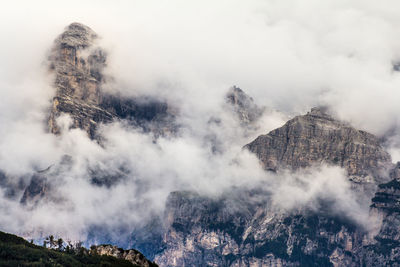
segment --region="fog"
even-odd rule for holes
[[[0,74],[0,169],[7,173],[9,184],[29,183],[29,175],[61,162],[65,154],[72,157],[71,167],[52,176],[52,184],[57,185],[52,192],[51,201],[45,201],[33,209],[21,206],[17,199],[3,197],[0,206],[0,229],[33,237],[39,237],[50,233],[77,240],[84,240],[91,225],[101,223],[112,228],[141,224],[155,214],[162,214],[169,193],[178,190],[193,190],[209,196],[216,196],[234,187],[252,188],[262,184],[271,188],[272,200],[278,207],[289,210],[301,206],[313,206],[319,197],[334,198],[339,210],[361,223],[368,215],[368,208],[360,204],[350,190],[350,183],[341,169],[326,167],[313,169],[308,173],[274,175],[263,171],[255,156],[241,148],[256,137],[282,125],[289,118],[306,112],[316,105],[326,105],[341,119],[349,122],[356,127],[386,138],[388,149],[394,160],[400,160],[399,123],[400,73],[393,70],[393,64],[400,60],[400,4],[392,0],[383,5],[373,1],[223,1],[172,1],[16,1],[2,4],[0,15],[0,32],[2,32]],[[163,99],[180,109],[177,120],[182,126],[177,137],[161,137],[155,142],[152,136],[120,122],[102,126],[99,130],[106,141],[102,146],[88,138],[84,131],[69,128],[70,119],[66,115],[58,119],[63,134],[55,136],[46,132],[46,121],[54,92],[52,77],[47,71],[46,58],[54,40],[66,26],[76,21],[86,24],[101,36],[100,44],[108,53],[106,73],[111,78],[103,89],[131,96],[147,95]],[[244,128],[226,105],[224,97],[228,89],[234,85],[241,87],[261,106],[268,107],[267,111],[252,129]],[[112,188],[93,186],[88,177],[88,169],[99,169],[111,174],[119,173],[121,166],[128,170]],[[219,142],[221,153],[212,153],[212,144],[206,138],[211,135]],[[221,118],[221,124],[213,125],[208,122],[213,117]]]

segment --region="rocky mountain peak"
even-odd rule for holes
[[[71,23],[59,37],[57,40],[61,46],[78,47],[85,47],[90,46],[97,37],[98,37],[96,33],[89,27],[85,25],[80,23],[74,22],[75,23]]]
[[[72,23],[66,29],[55,41],[49,57],[50,69],[55,75],[55,80],[54,85],[56,89],[56,94],[53,100],[53,106],[50,114],[49,123],[50,132],[58,134],[60,130],[55,120],[63,113],[66,113],[70,115],[73,121],[73,127],[84,129],[93,137],[96,122],[101,121],[110,121],[112,117],[110,113],[98,109],[101,99],[100,88],[103,81],[102,71],[105,66],[106,56],[104,52],[101,48],[94,45],[94,41],[97,37],[96,33],[88,27],[79,23]]]
[[[110,122],[114,120],[124,119],[128,120],[133,124],[160,134],[173,131],[169,112],[168,105],[157,100],[149,99],[142,100],[125,97],[117,93],[108,95],[100,90],[106,79],[103,74],[107,59],[105,51],[95,43],[99,36],[89,27],[79,23],[71,23],[55,41],[49,57],[50,70],[55,76],[54,86],[56,90],[48,122],[51,133],[60,134],[60,128],[57,124],[57,118],[64,114],[68,114],[72,119],[72,128],[79,128],[86,131],[90,137],[94,138],[97,124]]]
[[[370,174],[378,174],[380,170],[391,165],[391,157],[382,147],[378,138],[371,134],[364,131],[358,130],[345,123],[335,119],[327,113],[326,108],[314,108],[305,115],[295,117],[279,128],[274,130],[267,134],[259,136],[245,147],[256,154],[266,169],[276,171],[280,168],[288,168],[293,170],[323,163],[335,165],[345,168],[354,181],[358,182],[367,181],[371,182],[371,178]]]
[[[306,114],[306,116],[310,116],[323,119],[330,120],[334,120],[334,118],[329,114],[329,110],[328,107],[324,106],[318,106],[320,107],[315,107],[311,109],[311,111]]]
[[[246,102],[254,100],[246,94],[243,90],[236,86],[234,86],[230,88],[227,94],[228,102],[229,100],[232,104],[236,104],[242,106],[246,105]]]
[[[259,118],[262,114],[264,110],[256,105],[252,97],[248,95],[240,88],[236,86],[231,87],[226,95],[227,102],[232,106],[235,112],[238,116],[241,123],[246,124],[251,123]]]
[[[106,58],[105,52],[101,48],[94,45],[94,41],[97,37],[96,33],[88,27],[82,24],[76,23],[72,23],[66,29],[55,41],[53,47],[51,54],[49,58],[51,70],[55,71],[56,77],[55,85],[58,89],[57,94],[75,98],[90,102],[99,103],[99,86],[103,79],[102,71],[105,66]]]

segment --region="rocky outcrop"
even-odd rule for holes
[[[97,246],[92,246],[90,252],[92,254],[111,256],[115,257],[119,259],[123,259],[128,261],[134,264],[134,266],[147,267],[157,267],[158,265],[153,262],[149,261],[143,254],[138,251],[133,249],[125,250],[116,246],[108,245],[101,245]]]
[[[102,71],[105,66],[106,56],[103,50],[94,45],[98,37],[89,27],[78,23],[71,23],[66,29],[56,40],[49,58],[50,67],[55,75],[56,96],[54,98],[49,120],[49,128],[52,133],[59,133],[60,129],[56,121],[57,117],[62,113],[66,113],[70,115],[73,121],[73,127],[80,128],[88,132],[93,138],[96,123],[101,122],[112,121],[113,115],[99,107],[101,99],[100,92],[100,88],[103,78]]]
[[[281,168],[288,168],[294,170],[322,163],[334,165],[342,167],[346,169],[351,179],[356,182],[377,183],[385,181],[384,171],[392,165],[390,156],[381,146],[379,139],[373,135],[364,131],[358,130],[345,123],[338,121],[328,114],[326,109],[322,108],[314,108],[305,115],[296,117],[290,120],[282,127],[274,130],[267,134],[260,136],[244,147],[257,155],[265,169],[275,171]]]
[[[259,118],[260,118],[264,111],[264,109],[257,106],[254,102],[254,100],[241,89],[238,87],[234,86],[230,88],[226,96],[227,101],[232,107],[234,111],[237,115],[241,123],[245,125],[255,122]]]
[[[167,103],[153,99],[144,99],[124,97],[118,94],[103,93],[101,89],[106,79],[103,73],[107,61],[106,53],[97,44],[98,36],[91,28],[79,23],[72,23],[66,29],[55,41],[53,48],[49,57],[50,70],[55,74],[55,80],[54,85],[56,89],[56,94],[53,101],[48,123],[50,131],[56,134],[60,134],[60,127],[57,123],[57,118],[62,114],[68,114],[72,119],[72,127],[85,130],[91,138],[95,138],[97,125],[123,119],[135,126],[141,127],[147,131],[152,131],[157,135],[169,134],[177,129],[173,121],[174,115]]]

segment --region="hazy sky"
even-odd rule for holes
[[[2,1],[0,11],[0,98],[0,167],[15,178],[58,162],[65,153],[75,158],[74,170],[64,176],[55,178],[61,185],[58,193],[67,200],[62,206],[52,204],[40,207],[34,211],[21,210],[16,202],[5,199],[0,205],[0,209],[7,215],[0,219],[0,226],[9,227],[11,221],[20,218],[10,231],[20,231],[29,225],[48,232],[55,231],[73,236],[85,235],[85,228],[92,223],[102,221],[113,226],[115,218],[130,211],[127,221],[135,223],[149,207],[156,212],[162,210],[165,199],[170,191],[181,189],[209,190],[211,182],[214,194],[232,185],[242,186],[250,180],[256,182],[267,179],[253,156],[241,151],[241,147],[258,135],[280,126],[288,116],[304,113],[317,105],[328,105],[338,117],[375,134],[383,135],[392,130],[389,150],[395,160],[400,160],[399,124],[400,120],[400,72],[393,72],[392,64],[400,59],[400,4],[397,0],[382,2],[368,0],[234,1]],[[101,129],[110,142],[103,148],[90,140],[80,130],[65,130],[60,138],[45,132],[43,125],[54,92],[46,67],[46,56],[55,39],[70,22],[80,22],[89,26],[102,37],[101,44],[109,54],[107,72],[114,80],[110,87],[128,95],[152,95],[164,98],[178,106],[181,112],[179,119],[185,126],[185,132],[177,139],[161,139],[154,145],[151,137],[118,124],[110,125]],[[301,177],[313,181],[314,187],[299,188],[290,182],[276,185],[277,191],[293,197],[285,203],[299,203],[311,201],[318,194],[340,194],[340,203],[354,203],[349,191],[349,184],[339,169],[317,169],[315,175]],[[257,131],[245,134],[231,115],[223,108],[224,94],[231,85],[239,86],[252,96],[257,104],[279,110],[263,118]],[[111,172],[126,163],[135,174],[124,183],[110,189],[94,187],[85,179],[87,167],[98,167]],[[204,137],[211,133],[216,135],[226,149],[221,156],[210,155],[209,147],[204,146]],[[339,176],[338,192],[326,192],[323,188],[331,182],[325,177]],[[207,120],[216,114],[224,119],[221,127],[208,129]],[[60,218],[64,218],[65,225],[56,225]],[[241,161],[241,165],[232,164],[233,159]],[[355,203],[348,210],[358,209]],[[68,118],[62,118],[67,124]]]

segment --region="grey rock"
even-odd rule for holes
[[[143,254],[138,251],[134,249],[125,250],[116,246],[110,245],[99,245],[97,246],[92,246],[90,252],[92,254],[111,256],[129,261],[135,265],[135,266],[146,267],[157,267],[158,265],[153,262],[149,261]]]
[[[71,128],[79,128],[85,130],[92,139],[97,139],[96,132],[98,123],[107,123],[118,120],[127,120],[131,125],[143,128],[146,131],[154,132],[156,136],[175,133],[177,127],[174,123],[174,113],[167,103],[158,100],[123,97],[119,95],[102,92],[102,86],[107,79],[102,72],[106,66],[107,56],[104,50],[97,45],[98,35],[87,26],[77,23],[72,23],[55,41],[49,57],[50,70],[55,74],[54,84],[56,91],[48,121],[49,128],[52,133],[59,134],[61,129],[57,124],[57,118],[62,114],[69,114],[73,120]]]
[[[400,162],[397,162],[393,169],[390,172],[390,176],[393,180],[394,179],[400,180]]]
[[[392,165],[390,156],[382,147],[379,139],[373,135],[364,131],[358,130],[345,123],[337,120],[328,114],[326,109],[322,108],[314,108],[305,115],[296,117],[290,120],[283,126],[257,138],[246,146],[246,148],[257,155],[265,169],[276,171],[280,168],[286,168],[294,170],[322,163],[338,166],[345,168],[351,179],[356,182],[377,183],[388,181],[384,174],[386,169]]]
[[[103,76],[100,74],[105,66],[106,56],[104,52],[100,48],[93,46],[98,36],[88,27],[78,23],[71,23],[66,29],[55,41],[54,45],[49,58],[50,69],[55,73],[55,79],[56,95],[53,99],[53,103],[48,123],[51,132],[56,134],[60,133],[60,129],[55,120],[64,112],[70,115],[73,121],[73,127],[82,129],[88,132],[91,137],[94,137],[96,124],[100,122],[105,122],[113,120],[113,115],[99,107],[100,101],[100,88]]]
[[[264,109],[257,106],[254,102],[254,100],[241,89],[238,87],[234,86],[230,88],[226,96],[227,101],[232,107],[234,111],[237,115],[239,119],[242,124],[250,124],[254,122],[262,116]]]
[[[265,198],[260,200],[268,192],[255,192],[243,191],[232,194],[227,194],[220,198],[211,198],[188,192],[174,192],[169,196],[166,213],[167,230],[164,236],[165,249],[155,257],[155,261],[161,266],[335,266],[358,266],[360,252],[363,248],[364,232],[348,219],[330,215],[329,212],[316,212],[312,210],[302,209],[287,213],[273,209]]]
[[[372,243],[365,247],[363,251],[363,258],[367,266],[400,266],[400,227],[399,229],[400,221],[400,182],[397,178],[387,183],[381,184],[372,201],[371,210],[373,214],[382,220],[380,228]]]

